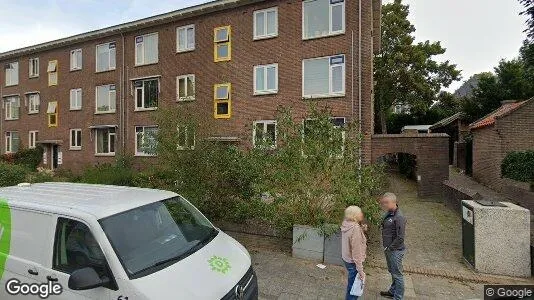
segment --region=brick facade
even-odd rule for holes
[[[502,191],[506,183],[501,177],[501,164],[503,159],[509,152],[530,150],[534,149],[534,116],[534,100],[529,100],[525,104],[513,111],[501,117],[495,119],[494,124],[472,130],[473,134],[473,178],[487,186],[498,191]]]
[[[154,111],[135,111],[135,100],[132,90],[132,79],[154,76],[160,80],[158,107],[185,106],[202,114],[214,122],[214,137],[238,137],[244,147],[250,147],[252,142],[252,123],[257,120],[274,120],[278,106],[291,107],[297,121],[306,117],[310,102],[329,107],[335,116],[344,117],[349,121],[359,119],[361,101],[362,131],[365,135],[363,151],[364,161],[370,162],[371,138],[373,127],[373,51],[379,47],[381,0],[361,0],[361,41],[359,41],[359,1],[345,0],[345,33],[337,35],[308,40],[302,38],[303,1],[259,0],[221,1],[221,5],[208,3],[206,9],[188,9],[171,13],[166,17],[157,17],[144,23],[140,21],[121,25],[115,30],[106,30],[43,45],[0,54],[0,65],[19,61],[19,83],[15,86],[5,87],[5,72],[0,72],[1,96],[20,95],[21,105],[19,120],[5,121],[5,110],[2,114],[0,128],[3,138],[6,131],[18,131],[22,147],[28,147],[28,131],[38,131],[38,141],[53,141],[60,147],[63,167],[78,170],[87,165],[113,161],[113,157],[95,155],[95,130],[89,127],[116,124],[116,153],[135,154],[135,126],[155,125]],[[323,57],[338,54],[345,54],[345,96],[303,101],[302,92],[302,59]],[[253,66],[278,63],[278,93],[273,95],[253,96]],[[273,7],[278,7],[278,37],[260,40],[253,40],[253,16],[255,11]],[[158,32],[158,63],[135,67],[135,40],[137,36]],[[230,119],[213,119],[213,91],[215,83],[232,83],[232,115]],[[214,29],[220,26],[231,26],[232,58],[227,62],[214,62]],[[116,70],[95,74],[95,46],[106,42],[114,42],[116,46]],[[116,113],[95,114],[95,101],[96,86],[113,83],[116,88]],[[178,104],[176,93],[176,76],[195,74],[196,100]],[[179,26],[195,24],[195,51],[177,54],[176,30]],[[29,115],[25,93],[33,91],[40,92],[40,110],[38,114]],[[69,110],[69,90],[81,87],[83,103],[80,111]],[[69,150],[69,129],[82,128],[82,150]],[[58,101],[58,126],[49,128],[47,122],[47,104],[51,101]],[[83,69],[76,71],[70,71],[70,50],[83,49]],[[58,86],[48,87],[47,66],[50,60],[58,60]],[[39,78],[28,78],[29,58],[39,57],[40,73]],[[1,152],[5,151],[5,137],[0,142]],[[48,151],[48,166],[52,162]],[[361,81],[361,100],[358,87]],[[361,53],[361,66],[357,64]],[[357,78],[361,67],[361,80]]]
[[[449,178],[449,135],[441,133],[435,134],[415,134],[383,135],[374,135],[372,138],[373,142],[372,161],[376,161],[380,158],[388,154],[403,153],[411,154],[416,156],[417,166],[418,195],[421,197],[441,197],[443,188],[442,183]]]

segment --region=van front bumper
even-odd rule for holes
[[[258,300],[258,284],[256,274],[251,266],[244,276],[242,278],[221,300]]]

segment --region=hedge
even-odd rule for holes
[[[507,178],[518,181],[525,182],[534,182],[534,151],[526,151],[524,152],[510,152],[504,159],[501,166],[501,173],[502,177]]]

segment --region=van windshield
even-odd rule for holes
[[[186,200],[180,197],[177,197],[153,203],[102,219],[99,221],[128,275],[132,279],[146,276],[165,268],[181,260],[197,251],[207,244],[217,236],[218,232],[200,212]]]

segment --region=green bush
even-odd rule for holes
[[[518,181],[534,183],[534,151],[526,151],[524,152],[509,152],[502,162],[501,167],[501,171],[502,177],[507,178]]]
[[[23,166],[27,168],[32,171],[36,171],[37,167],[38,167],[42,160],[43,154],[43,149],[39,144],[36,148],[30,149],[20,149],[15,153],[5,154],[1,156],[1,160],[6,163],[14,164]]]
[[[87,168],[84,171],[80,177],[76,178],[76,181],[92,184],[100,184],[124,186],[134,186],[135,171],[132,167],[131,160],[129,157],[119,157],[114,164],[103,164]]]
[[[27,174],[29,173],[28,169],[22,166],[3,163],[0,163],[0,187],[11,186],[16,185],[25,181]]]

